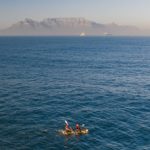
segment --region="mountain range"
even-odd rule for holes
[[[87,20],[84,18],[48,18],[41,21],[37,21],[32,19],[26,18],[25,20],[21,21],[18,22],[12,25],[8,28],[1,30],[0,31],[0,35],[5,35],[3,36],[10,35],[14,35],[36,36],[40,35],[53,36],[61,35],[64,36],[68,35],[69,36],[75,36],[84,35],[93,36],[112,35],[116,36],[123,35],[139,35],[147,33],[145,31],[145,33],[138,28],[134,26],[127,26],[119,25],[114,23],[108,24],[101,24],[93,21]]]

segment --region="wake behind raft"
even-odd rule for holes
[[[87,128],[83,128],[83,124],[81,128],[78,123],[77,125],[76,123],[76,129],[74,130],[70,127],[69,126],[68,122],[65,120],[66,125],[64,130],[59,130],[59,133],[63,135],[67,135],[65,136],[70,135],[80,135],[87,134],[89,132]]]

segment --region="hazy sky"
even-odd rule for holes
[[[7,27],[13,23],[18,22],[16,21],[24,20],[24,18],[31,18],[37,20],[42,20],[43,18],[52,17],[84,17],[91,20],[96,21],[100,23],[110,23],[114,22],[118,24],[125,25],[135,25],[142,28],[150,28],[150,0],[0,0],[0,28],[4,28]]]

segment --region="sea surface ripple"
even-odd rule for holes
[[[0,150],[31,150],[38,149],[51,150],[62,149],[77,150],[119,150],[150,150],[150,37],[0,37]],[[69,124],[74,128],[76,123],[84,124],[89,130],[89,134],[80,136],[70,136],[66,137],[59,134],[58,130],[64,128],[64,120],[68,120]]]

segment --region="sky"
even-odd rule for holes
[[[95,21],[99,23],[116,23],[120,25],[134,25],[140,28],[145,28],[150,29],[150,0],[0,0],[0,29],[2,29],[10,26],[10,25],[15,23],[26,18],[30,18],[36,20],[43,20],[44,18],[63,17],[83,17],[89,20]]]

